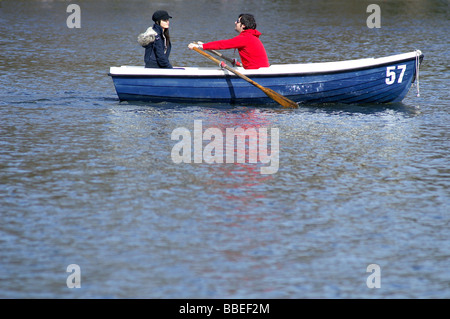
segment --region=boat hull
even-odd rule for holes
[[[399,102],[405,97],[416,77],[417,68],[424,57],[419,50],[417,52],[376,59],[369,59],[311,64],[298,64],[278,66],[256,70],[238,70],[264,87],[269,88],[296,102],[303,103],[327,103],[331,102],[348,103],[380,103]],[[111,68],[109,74],[113,80],[117,94],[120,100],[148,101],[152,102],[256,104],[275,103],[264,92],[241,78],[228,71],[215,68],[180,68],[168,70],[156,69],[147,69],[140,67],[122,67],[120,68]]]

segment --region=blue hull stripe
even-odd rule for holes
[[[256,76],[252,78],[263,86],[271,89],[297,102],[310,102],[375,103],[397,102],[402,100],[407,93],[413,81],[416,70],[416,59],[410,59],[404,61],[353,70],[318,74],[270,76]],[[165,101],[172,102],[202,102],[235,103],[274,103],[262,91],[245,81],[233,75],[204,77],[180,76],[142,76],[112,75],[117,94],[121,100],[141,100],[157,102]],[[395,72],[395,81],[391,84],[386,83],[389,78],[386,73],[389,66],[389,72]],[[400,79],[403,65],[407,66],[400,82]]]

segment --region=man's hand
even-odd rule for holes
[[[188,46],[188,48],[192,50],[194,47],[198,48],[203,49],[203,44],[202,42],[199,42],[195,43],[190,43]]]

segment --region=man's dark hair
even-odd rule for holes
[[[240,21],[245,26],[244,30],[251,29],[256,29],[257,25],[254,17],[252,14],[248,14],[244,13],[239,15]]]

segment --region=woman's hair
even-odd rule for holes
[[[239,15],[240,21],[245,26],[244,30],[251,29],[256,29],[257,25],[254,17],[252,14],[248,14],[244,13]]]
[[[167,47],[170,43],[170,38],[169,29],[167,28],[166,30],[165,28],[163,32],[164,34],[165,39],[166,37]],[[156,24],[160,25],[161,20],[157,21],[156,20]]]

